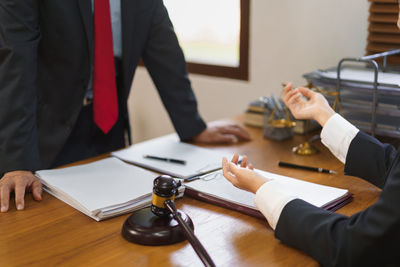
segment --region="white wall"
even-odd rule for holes
[[[245,110],[248,102],[264,95],[268,95],[272,92],[279,95],[281,91],[281,83],[285,81],[293,81],[295,85],[304,85],[305,81],[301,74],[321,68],[336,66],[339,60],[344,57],[358,57],[364,55],[365,51],[368,25],[367,20],[369,4],[367,0],[251,0],[250,29],[250,77],[248,82],[191,74],[190,78],[198,100],[200,113],[206,121],[228,118],[241,113]],[[153,84],[145,68],[141,67],[136,72],[129,101],[133,141],[136,142],[173,132],[174,130],[158,96]]]

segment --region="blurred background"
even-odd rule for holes
[[[359,57],[366,54],[368,28],[369,2],[365,0],[288,0],[282,1],[250,0],[249,14],[248,78],[243,80],[190,73],[189,77],[198,101],[200,113],[207,122],[230,117],[244,113],[249,102],[259,97],[273,93],[279,96],[282,89],[281,82],[293,81],[295,86],[305,85],[306,81],[301,75],[316,70],[335,66],[342,57]],[[239,63],[240,33],[240,0],[164,0],[188,62],[236,67]],[[145,67],[140,67],[136,72],[129,101],[133,143],[174,132],[173,127]]]

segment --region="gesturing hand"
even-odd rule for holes
[[[292,88],[292,84],[288,83],[284,89],[284,100],[285,104],[290,110],[296,119],[313,119],[319,122],[323,126],[328,119],[336,112],[330,107],[328,102],[322,94],[314,92],[309,89],[302,87],[297,88],[293,90]]]
[[[1,212],[7,212],[9,208],[9,204],[10,194],[13,190],[15,193],[15,203],[18,210],[24,210],[24,199],[25,191],[32,192],[34,199],[40,201],[41,199],[42,187],[41,183],[37,177],[33,175],[31,171],[13,171],[5,174],[0,180],[0,192],[1,208]]]
[[[266,178],[255,172],[253,166],[247,162],[247,157],[245,156],[243,157],[239,168],[238,163],[239,156],[235,153],[232,159],[232,162],[228,162],[227,158],[223,158],[222,164],[224,177],[231,182],[234,186],[247,191],[254,193],[256,193],[259,187],[271,179]]]

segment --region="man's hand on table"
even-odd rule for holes
[[[193,141],[200,143],[235,143],[241,140],[247,141],[251,139],[249,134],[244,128],[239,125],[235,123],[230,122],[216,121],[217,122],[212,122],[208,124],[206,129],[197,136],[193,138]]]
[[[40,181],[32,172],[28,171],[12,171],[4,174],[4,175],[0,180],[0,192],[1,212],[7,212],[9,208],[10,193],[14,191],[15,195],[15,203],[18,210],[24,210],[24,198],[25,192],[32,192],[34,200],[40,201],[42,192],[42,185]]]

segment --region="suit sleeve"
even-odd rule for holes
[[[160,96],[167,111],[178,134],[182,140],[190,140],[206,128],[206,126],[199,113],[197,107],[197,102],[190,83],[186,69],[186,65],[183,53],[180,47],[171,22],[166,9],[161,1],[157,0],[155,11],[150,32],[143,56],[143,60],[156,86]]]
[[[396,157],[396,151],[394,147],[388,144],[383,144],[376,139],[360,131],[353,140],[350,145],[346,158],[345,173],[349,175],[360,177],[381,188],[382,188],[385,183],[385,178],[389,169]]]
[[[315,259],[324,266],[398,266],[400,259],[398,251],[398,241],[400,237],[400,211],[397,203],[400,203],[400,183],[398,180],[387,192],[383,192],[377,203],[369,208],[350,217],[325,211],[299,199],[289,202],[284,208],[279,219],[274,235],[284,243],[301,250]]]
[[[350,217],[325,211],[299,199],[292,200],[284,207],[280,215],[275,232],[276,237],[286,244],[301,250],[314,258],[324,266],[398,266],[400,259],[397,243],[400,238],[400,210],[398,206],[400,202],[400,164],[399,155],[392,146],[381,143],[374,138],[360,131],[351,142],[346,159],[345,171],[349,174],[361,177],[381,187],[383,191],[375,204],[361,212],[357,213]]]
[[[37,52],[40,36],[38,17],[38,10],[37,1],[25,1],[0,0],[0,130],[0,174],[2,175],[6,172],[16,170],[35,170],[40,168],[40,164],[37,141],[36,126],[36,88],[35,84],[37,63]]]

